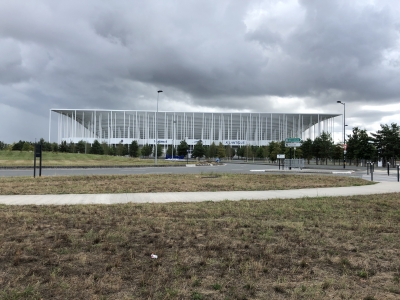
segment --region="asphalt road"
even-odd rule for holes
[[[371,175],[366,173],[366,168],[358,167],[349,168],[344,169],[340,166],[308,165],[301,171],[298,169],[293,168],[292,171],[279,169],[278,165],[273,165],[254,163],[228,163],[223,165],[213,166],[202,166],[188,167],[184,166],[174,167],[157,167],[151,166],[147,167],[111,168],[42,168],[42,176],[63,176],[86,175],[115,175],[138,174],[192,174],[231,173],[247,174],[259,172],[280,173],[287,172],[301,174],[308,174],[312,173],[329,174],[341,176],[346,176],[359,177],[367,180],[371,180]],[[387,175],[387,170],[383,168],[377,168],[374,173],[373,177],[373,181],[386,182],[397,182],[397,170],[394,168],[390,170],[390,176]],[[25,176],[33,176],[33,168],[23,169],[0,169],[0,177]],[[36,176],[40,176],[38,167],[36,171]]]
[[[226,165],[212,166],[204,166],[188,167],[184,166],[174,167],[155,167],[151,166],[147,167],[112,168],[58,168],[60,169],[52,168],[50,169],[42,168],[42,176],[57,176],[84,175],[115,175],[138,174],[187,174],[210,173],[247,173],[261,171],[268,169],[274,169],[278,170],[278,166],[274,166],[253,164],[224,164]],[[0,169],[0,177],[15,176],[33,176],[33,168],[29,169]],[[36,172],[36,176],[38,176],[39,170],[37,167]]]

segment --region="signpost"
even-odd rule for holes
[[[36,158],[39,158],[40,162],[39,163],[39,177],[41,176],[42,170],[42,144],[35,144],[34,151],[34,179],[36,175]]]
[[[299,147],[301,146],[301,138],[286,138],[285,141],[285,147],[290,147],[290,163],[289,170],[291,170],[292,151],[292,148]]]
[[[286,138],[285,141],[285,147],[300,147],[301,145],[301,139],[299,138]]]
[[[279,165],[279,169],[280,171],[281,161],[282,160],[286,159],[285,158],[285,154],[277,154],[277,157]],[[284,170],[284,165],[282,165],[283,167]]]

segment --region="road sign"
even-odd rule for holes
[[[301,145],[301,138],[286,138],[285,141],[285,147],[300,147]]]
[[[301,138],[286,138],[285,141],[285,143],[301,143]]]
[[[301,143],[285,143],[285,147],[300,147],[301,145]]]
[[[285,154],[277,154],[277,159],[285,159]]]

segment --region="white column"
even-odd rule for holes
[[[50,144],[51,140],[50,142],[51,136],[51,108],[49,111],[49,136],[48,141]]]
[[[271,140],[270,138],[271,142],[273,139],[273,119],[272,121],[273,117],[272,112],[271,114],[270,129],[270,136]]]

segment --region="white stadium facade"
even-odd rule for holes
[[[146,144],[155,144],[156,136],[160,145],[179,145],[180,141],[185,140],[191,148],[200,140],[206,145],[223,143],[222,144],[236,147],[245,145],[262,146],[268,145],[272,141],[281,141],[289,138],[314,139],[323,132],[334,133],[334,118],[342,115],[334,114],[305,114],[229,112],[175,112],[157,111],[82,109],[50,109],[49,130],[49,142],[52,125],[52,115],[56,114],[57,124],[57,140],[59,144],[63,141],[76,143],[82,140],[92,144],[97,139],[100,143],[115,144],[129,144],[136,139],[140,147]]]

